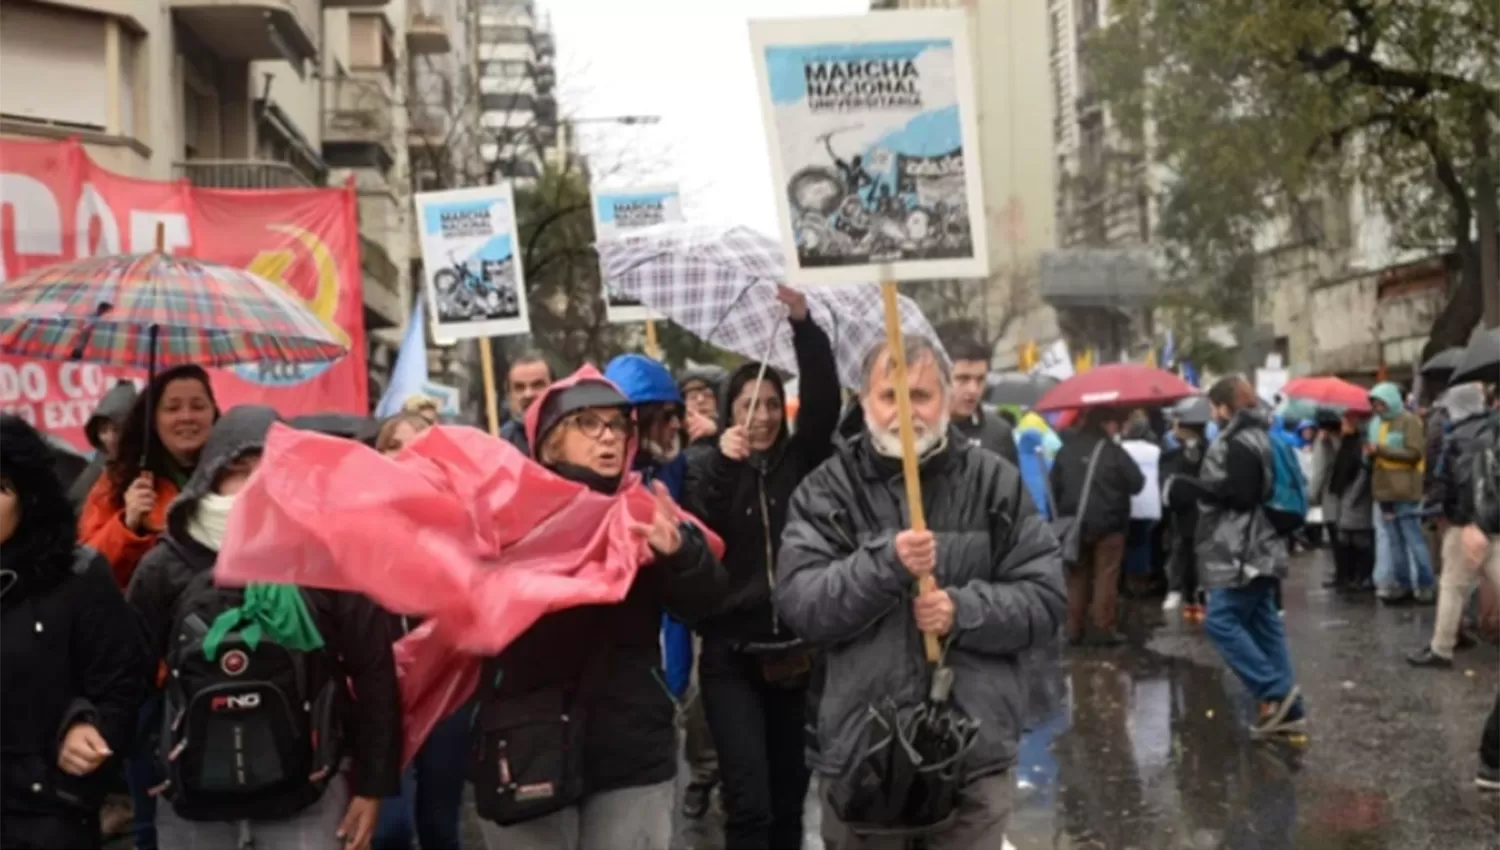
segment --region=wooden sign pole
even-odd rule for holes
[[[491,340],[487,337],[479,337],[482,376],[484,391],[488,430],[491,436],[499,436],[499,420],[498,397],[492,355]]]
[[[908,376],[900,318],[897,286],[895,281],[887,280],[881,284],[883,298],[888,350],[891,355],[898,411],[902,449],[903,475],[912,530],[922,531],[927,529],[921,495],[918,459],[915,446],[915,431],[909,392]],[[923,635],[926,657],[929,662],[936,664],[941,656],[938,635],[927,633]],[[930,574],[918,583],[919,595],[936,590],[936,582]]]
[[[645,353],[653,359],[660,361],[662,357],[655,320],[647,318],[645,322]]]

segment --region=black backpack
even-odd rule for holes
[[[287,818],[317,801],[340,766],[344,692],[327,651],[295,652],[264,635],[252,650],[238,629],[226,634],[213,661],[205,657],[203,641],[218,615],[242,603],[241,589],[214,587],[210,570],[196,573],[177,603],[166,661],[168,669],[158,753],[159,766],[166,781],[162,791],[180,818],[197,821]]]
[[[1475,442],[1472,457],[1468,458],[1470,479],[1465,486],[1471,494],[1474,512],[1473,521],[1489,535],[1500,535],[1500,412],[1492,412]]]

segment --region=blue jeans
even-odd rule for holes
[[[1383,532],[1381,538],[1388,553],[1386,558],[1377,562],[1376,584],[1379,590],[1409,592],[1415,587],[1426,590],[1434,588],[1434,578],[1429,551],[1422,529],[1418,502],[1387,502],[1376,505],[1378,526]]]
[[[471,708],[467,706],[437,724],[403,775],[401,795],[383,799],[372,845],[373,850],[412,850],[414,833],[422,850],[461,850],[460,819],[468,748]]]
[[[1294,684],[1294,674],[1283,624],[1277,610],[1275,598],[1278,580],[1261,577],[1242,587],[1216,589],[1209,592],[1204,628],[1225,661],[1260,703],[1279,701],[1289,694]],[[1294,720],[1300,710],[1291,715]]]

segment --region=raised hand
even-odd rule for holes
[[[657,481],[652,483],[651,488],[655,501],[655,510],[651,523],[634,522],[631,526],[632,532],[645,539],[656,553],[662,555],[673,555],[681,548],[681,536],[676,505],[665,485]]]
[[[794,321],[800,322],[805,320],[809,315],[806,297],[801,291],[784,285],[777,285],[777,297],[779,301],[787,306],[789,317]]]
[[[723,455],[731,460],[744,461],[749,457],[750,449],[747,428],[738,425],[726,429],[720,437],[720,450]]]

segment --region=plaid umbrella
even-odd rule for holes
[[[777,285],[787,279],[782,247],[773,239],[748,228],[672,224],[632,230],[625,235],[596,244],[607,288],[634,298],[706,342],[792,374],[796,371],[795,353],[784,307],[776,298]],[[879,286],[871,285],[805,287],[810,315],[831,338],[843,386],[858,388],[862,361],[869,350],[885,341],[884,310]],[[904,333],[922,336],[939,345],[936,334],[916,303],[902,296],[899,309]]]
[[[138,369],[165,368],[191,363],[210,368],[252,362],[316,363],[330,361],[347,354],[348,343],[307,309],[300,300],[272,282],[242,269],[159,253],[100,257],[49,266],[0,285],[0,351],[14,356],[57,360],[72,359]]]

